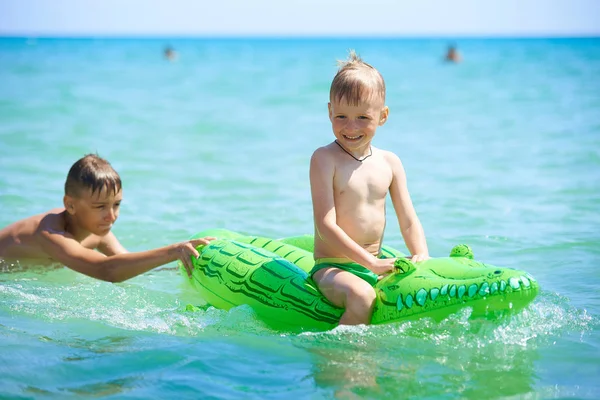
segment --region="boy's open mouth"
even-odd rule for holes
[[[345,139],[353,141],[351,140],[357,140],[362,138],[363,136],[364,135],[353,136],[343,135]]]

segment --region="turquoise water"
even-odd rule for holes
[[[131,252],[178,242],[205,228],[223,228],[275,237],[312,232],[308,164],[313,149],[333,139],[325,105],[336,62],[352,47],[381,71],[387,81],[390,121],[376,133],[375,145],[395,151],[404,162],[412,197],[426,232],[431,255],[445,257],[456,243],[470,243],[477,258],[498,265],[524,269],[537,278],[543,291],[524,312],[498,321],[470,320],[468,308],[440,323],[424,320],[379,326],[340,328],[324,333],[291,334],[269,330],[247,308],[185,312],[185,305],[202,303],[171,264],[120,284],[100,282],[65,269],[16,271],[0,274],[0,398],[284,398],[305,399],[354,398],[599,398],[600,394],[600,84],[600,39],[464,40],[457,42],[466,62],[449,66],[440,61],[447,44],[444,40],[346,39],[326,40],[208,39],[202,40],[0,39],[0,225],[61,205],[64,180],[70,164],[88,151],[108,158],[124,179],[124,203],[114,232]],[[404,249],[391,207],[385,243]],[[171,43],[181,55],[176,63],[162,60],[162,49]]]

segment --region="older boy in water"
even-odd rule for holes
[[[371,143],[377,128],[387,121],[389,111],[385,103],[385,84],[382,76],[375,68],[361,60],[355,52],[351,52],[348,60],[342,63],[332,83],[330,90],[329,114],[335,139],[332,143],[317,149],[312,156],[310,166],[310,177],[315,229],[315,266],[311,272],[313,279],[323,294],[334,304],[345,309],[339,323],[347,325],[366,324],[370,323],[376,295],[373,287],[382,276],[393,270],[395,260],[380,258],[383,236],[386,222],[385,207],[386,195],[390,194],[404,240],[414,263],[429,258],[425,235],[412,203],[407,186],[406,177],[401,161],[394,153],[373,147]]]
[[[108,161],[90,153],[74,163],[69,172],[65,183],[64,208],[56,209],[18,221],[0,230],[0,260],[17,260],[21,262],[37,264],[50,264],[59,263],[88,276],[110,282],[120,282],[131,278],[164,264],[180,259],[190,275],[193,268],[191,257],[199,257],[197,246],[208,244],[212,237],[199,238],[147,251],[128,253],[110,230],[118,217],[120,205],[123,197],[120,177]]]

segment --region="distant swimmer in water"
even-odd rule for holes
[[[165,48],[164,53],[165,58],[171,61],[173,61],[177,59],[178,58],[178,54],[177,53],[174,49],[169,46]]]
[[[445,58],[445,61],[449,62],[458,63],[462,61],[462,58],[460,54],[456,49],[455,45],[450,45],[448,48]]]

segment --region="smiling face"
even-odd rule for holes
[[[64,201],[66,210],[69,214],[75,226],[70,227],[74,236],[80,236],[86,232],[100,236],[103,236],[109,233],[119,214],[122,197],[122,190],[114,191],[105,187],[100,190],[95,192],[90,189],[84,190],[76,197],[65,195]]]
[[[338,100],[334,99],[328,104],[329,112],[329,117],[331,121],[334,134],[338,142],[346,149],[359,155],[368,152],[377,128],[385,123],[387,119],[389,111],[385,105],[383,99],[376,95],[371,95],[354,104],[351,103],[342,98]]]
[[[333,80],[330,89],[329,117],[332,123],[333,131],[338,143],[355,158],[365,157],[371,151],[370,146],[377,127],[382,125],[386,122],[389,112],[385,104],[386,91],[383,76],[372,66],[364,61],[352,50],[347,61],[340,63],[340,67]]]

